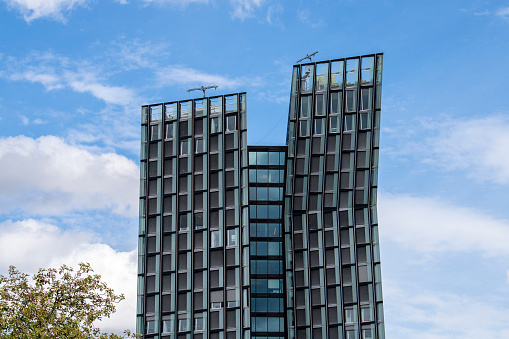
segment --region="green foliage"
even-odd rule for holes
[[[15,266],[10,266],[8,276],[0,276],[0,338],[15,339],[77,338],[82,339],[98,338],[103,339],[118,339],[137,336],[126,330],[123,336],[112,334],[101,333],[100,329],[94,326],[95,322],[114,313],[116,304],[125,298],[122,294],[118,295],[102,281],[100,275],[95,274],[88,263],[81,263],[76,271],[69,266],[63,265],[58,269],[39,269],[38,273],[33,276],[33,282],[29,283],[29,276],[16,270]]]

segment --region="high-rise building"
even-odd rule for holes
[[[376,204],[381,98],[382,54],[295,65],[293,69],[287,139],[287,145],[247,146],[246,93],[241,93],[142,106],[142,123],[137,331],[150,339],[188,338],[233,339],[334,338],[357,339],[384,339],[384,334],[378,228]]]

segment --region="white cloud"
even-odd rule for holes
[[[298,11],[298,18],[301,22],[314,28],[322,27],[326,26],[325,21],[324,23],[323,19],[318,19],[319,17],[310,13],[310,9],[304,9]]]
[[[20,118],[23,125],[25,126],[29,125],[29,121],[28,117],[24,116],[25,115],[20,115]]]
[[[162,57],[169,55],[169,45],[165,43],[153,43],[149,41],[140,41],[137,39],[129,41],[123,40],[112,43],[114,47],[111,53],[115,64],[121,66],[126,70],[130,70],[142,68],[151,69],[157,69]]]
[[[75,230],[64,230],[52,224],[32,219],[28,219],[20,221],[7,221],[0,223],[0,266],[4,271],[9,265],[13,265],[22,271],[33,275],[41,267],[58,267],[65,264],[77,267],[78,262],[89,262],[96,273],[101,274],[103,280],[118,293],[123,293],[126,299],[117,305],[117,312],[109,319],[103,320],[99,326],[104,331],[112,331],[120,334],[124,329],[134,330],[136,307],[136,267],[137,263],[135,250],[127,252],[117,251],[105,244],[99,243],[94,234]],[[5,271],[0,273],[6,275]]]
[[[87,0],[2,0],[11,8],[18,10],[24,17],[24,18],[28,23],[36,19],[43,18],[49,18],[58,21],[65,22],[64,14],[71,11],[73,8],[84,5]]]
[[[230,0],[230,3],[233,8],[232,14],[232,18],[236,18],[242,20],[246,19],[248,17],[252,17],[255,11],[260,8],[265,1],[263,0]]]
[[[501,9],[497,10],[496,15],[502,17],[504,19],[509,19],[509,7],[505,7],[503,8],[499,8]]]
[[[505,220],[497,220],[486,214],[467,208],[455,206],[437,199],[400,195],[380,194],[378,206],[381,239],[391,241],[413,250],[425,252],[454,252],[461,251],[480,252],[491,256],[500,255],[509,255],[509,222]]]
[[[478,179],[487,180],[505,184],[509,183],[509,141],[509,116],[496,115],[483,118],[464,120],[445,121],[439,129],[439,134],[435,137],[429,139],[427,143],[431,154],[429,161],[434,164],[437,159],[441,166],[451,169],[464,169],[470,172],[471,176]]]
[[[430,290],[414,285],[402,288],[402,284],[395,284],[391,281],[385,281],[384,288],[384,299],[386,334],[387,338],[438,339],[470,339],[485,338],[502,339],[509,338],[509,309],[499,295],[490,301],[489,298],[479,298],[463,295]]]
[[[82,93],[90,93],[95,97],[102,100],[107,103],[122,105],[129,103],[133,99],[134,95],[133,91],[129,89],[123,87],[115,86],[107,86],[94,81],[80,80],[69,80],[68,84],[71,88],[77,92]],[[76,76],[72,75],[72,79]]]
[[[277,26],[283,28],[284,28],[284,26],[278,16],[284,12],[284,8],[281,4],[277,3],[278,4],[270,5],[267,10],[266,21],[271,25]]]
[[[79,93],[88,93],[108,104],[112,104],[126,106],[138,100],[133,90],[125,87],[106,84],[104,77],[105,72],[99,67],[86,62],[76,62],[64,57],[48,52],[45,53],[33,53],[23,60],[18,60],[14,58],[10,57],[4,65],[7,70],[4,76],[13,81],[27,81],[33,83],[40,83],[45,87],[47,91],[58,90],[67,88],[75,91]]]
[[[62,139],[52,136],[45,136],[35,139],[23,136],[0,138],[0,165],[3,169],[0,178],[0,212],[5,212],[21,209],[29,212],[49,215],[63,213],[74,210],[107,209],[111,208],[117,214],[129,216],[137,215],[137,204],[139,172],[138,167],[134,162],[122,156],[112,153],[94,154],[90,152],[65,143]]]
[[[26,81],[34,83],[40,83],[48,90],[52,90],[61,89],[65,87],[60,77],[54,74],[47,73],[47,70],[41,69],[36,70],[28,70],[22,71],[18,73],[12,73],[9,78],[14,81]]]
[[[392,149],[388,148],[388,152],[401,158],[402,155],[413,157],[430,166],[447,170],[462,170],[470,177],[478,181],[490,181],[501,184],[509,184],[509,148],[505,146],[509,144],[509,115],[496,114],[480,118],[462,119],[458,118],[454,119],[445,117],[424,119],[424,118],[401,122],[400,125],[391,130],[384,127],[385,137],[396,139],[397,146]]]
[[[170,66],[160,70],[156,74],[159,82],[161,85],[176,84],[188,85],[189,84],[195,84],[199,86],[204,85],[204,86],[211,85],[217,85],[221,88],[235,88],[240,86],[243,81],[239,78],[229,78],[228,76],[216,75],[203,72],[183,66],[176,65],[174,66]]]
[[[33,119],[35,120],[30,120],[27,116],[23,115],[18,116],[20,117],[22,125],[27,126],[31,123],[37,125],[45,124],[46,122],[39,118]]]

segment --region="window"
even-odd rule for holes
[[[302,120],[300,121],[299,136],[304,137],[309,136],[309,121],[307,120]]]
[[[356,310],[352,308],[350,309],[345,309],[345,322],[348,323],[356,323],[357,321],[357,316],[355,311]]]
[[[374,57],[365,57],[361,59],[361,84],[363,85],[372,84],[373,80],[373,79]]]
[[[174,103],[170,104],[166,104],[165,107],[166,120],[171,120],[176,119],[176,112],[177,114],[176,104]]]
[[[221,309],[222,307],[222,302],[211,302],[211,309],[214,310]]]
[[[151,128],[151,141],[157,140],[161,138],[161,136],[159,132],[160,128],[161,125],[159,124],[155,125],[152,125]]]
[[[360,116],[360,122],[359,120],[360,125],[359,129],[370,129],[371,127],[371,113],[369,112],[365,113],[361,113]]]
[[[329,132],[332,133],[339,133],[340,131],[340,116],[331,116],[329,122]]]
[[[189,102],[181,102],[180,105],[180,118],[188,118],[189,108]]]
[[[147,321],[146,332],[148,334],[156,333],[156,328],[157,322],[152,320],[153,321]]]
[[[332,92],[331,95],[331,103],[330,114],[341,114],[342,98],[342,92]]]
[[[372,321],[373,321],[373,319],[371,307],[362,307],[361,310],[361,321],[365,322]]]
[[[199,213],[195,213],[194,216],[194,226],[197,230],[198,229],[204,228],[203,217],[203,213],[201,212]]]
[[[234,96],[225,97],[225,107],[227,112],[230,112],[237,111],[237,97],[236,95]]]
[[[351,114],[349,115],[345,115],[344,130],[346,132],[355,130],[355,115]]]
[[[173,327],[174,325],[173,320],[169,319],[171,320],[163,320],[163,333],[172,333],[173,331]]]
[[[303,118],[309,118],[311,115],[312,96],[302,96],[301,99],[301,112],[300,117]]]
[[[150,107],[150,121],[160,121],[162,117],[162,106],[159,105],[157,106]]]
[[[326,95],[322,94],[317,94],[315,98],[316,102],[316,106],[315,115],[320,116],[324,116],[326,113],[326,108],[327,104]]]
[[[370,339],[375,338],[372,336],[372,332],[373,333],[371,329],[363,329],[362,332],[362,339]]]
[[[231,116],[226,116],[226,128],[225,130],[226,132],[233,131],[237,130],[236,123],[236,116],[234,115],[229,115]]]
[[[184,332],[189,330],[188,324],[188,320],[186,319],[179,319],[179,332]]]
[[[347,330],[346,333],[346,338],[344,339],[356,339],[356,334],[354,330]]]
[[[188,219],[188,215],[186,214],[181,214],[179,220],[179,230],[182,231],[187,231],[189,226]]]
[[[183,155],[188,155],[189,153],[189,141],[187,140],[185,140],[181,142],[181,149],[180,154]]]
[[[331,63],[331,80],[330,87],[336,89],[342,87],[343,81],[343,61],[336,61]]]
[[[239,302],[237,301],[228,301],[227,306],[227,307],[231,308],[229,307],[235,307],[239,306]]]
[[[219,118],[217,117],[215,117],[210,119],[210,133],[216,133],[220,132]]]
[[[195,142],[195,152],[197,153],[201,153],[205,152],[204,141],[203,139],[196,139]]]
[[[211,231],[210,235],[211,239],[211,247],[213,248],[222,246],[221,231]]]
[[[204,111],[204,100],[196,100],[195,103],[195,115],[198,116],[202,116]]]
[[[301,71],[301,92],[309,92],[313,90],[313,83],[314,69],[313,65],[309,66],[302,66]]]
[[[372,89],[370,88],[363,88],[361,91],[361,105],[360,109],[363,110],[370,110],[372,106],[371,104],[372,100]]]
[[[237,231],[236,229],[232,229],[227,231],[227,246],[236,246],[237,244]]]
[[[172,123],[166,125],[166,130],[165,139],[173,139],[174,137],[174,124]]]
[[[351,59],[346,61],[346,85],[348,86],[357,85],[358,77],[358,68],[359,60],[357,59]]]
[[[197,331],[203,331],[204,329],[204,319],[202,318],[195,318],[195,325],[194,330]]]
[[[355,112],[356,110],[356,100],[357,100],[356,96],[356,91],[352,90],[348,91],[346,91],[346,111],[349,112]]]
[[[325,131],[325,119],[315,119],[315,127],[314,134],[317,135],[323,135]]]
[[[213,114],[217,114],[221,112],[221,98],[211,98],[210,101],[210,113]]]

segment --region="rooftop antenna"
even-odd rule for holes
[[[205,86],[207,87],[201,86],[200,88],[196,88],[188,89],[187,92],[189,92],[197,90],[202,90],[203,92],[203,98],[205,98],[206,97],[205,92],[207,89],[211,89],[212,88],[216,89],[219,87],[215,85],[211,85],[213,86]]]
[[[317,51],[311,54],[308,54],[304,57],[298,60],[296,63],[300,63],[302,61],[306,59],[307,59],[311,60],[309,61],[312,62],[312,57],[320,51]]]

